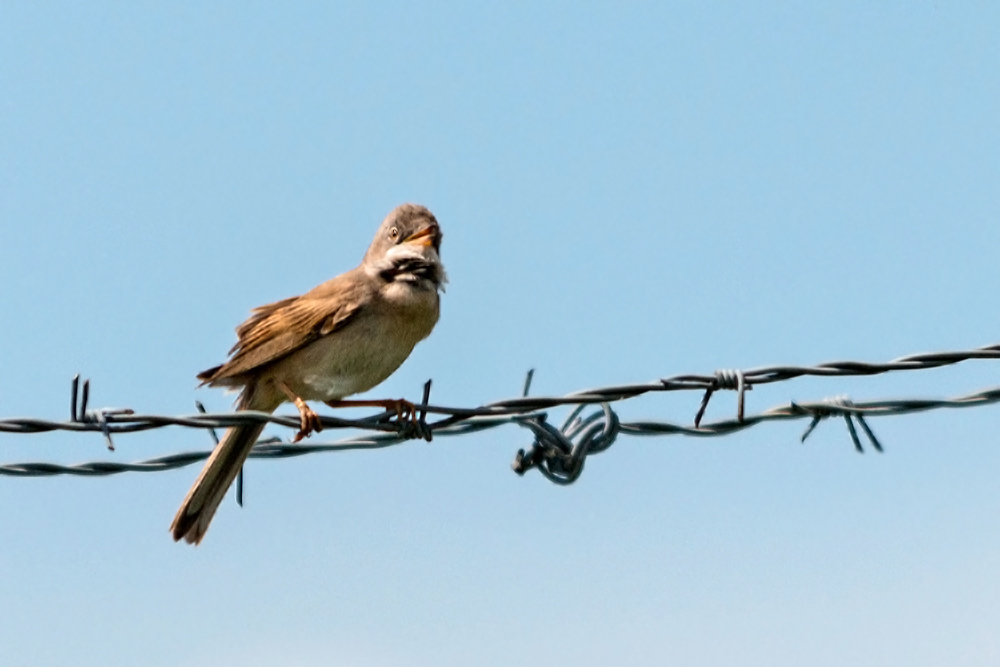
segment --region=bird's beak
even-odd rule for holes
[[[437,225],[429,225],[405,239],[404,243],[413,243],[423,247],[428,247],[433,246],[436,250],[440,243],[440,233]]]

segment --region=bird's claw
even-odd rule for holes
[[[404,399],[397,399],[394,403],[396,414],[397,422],[402,422],[404,421],[412,423],[417,421],[417,412],[414,404]]]

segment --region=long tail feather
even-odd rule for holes
[[[181,505],[170,528],[174,541],[184,539],[191,544],[200,544],[216,511],[264,428],[260,425],[230,427],[207,461],[205,466]],[[281,402],[271,398],[261,396],[249,386],[244,392],[237,409],[273,412]]]

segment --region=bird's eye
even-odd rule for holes
[[[398,238],[399,234],[398,228],[394,227],[392,227],[389,233],[389,235],[390,239],[395,240]]]

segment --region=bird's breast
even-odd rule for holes
[[[383,289],[377,297],[363,307],[343,328],[321,337],[276,364],[273,374],[275,379],[283,381],[299,396],[307,400],[336,400],[371,389],[389,377],[407,358],[416,344],[429,335],[438,319],[439,303],[436,289],[428,292],[410,287],[390,285],[391,289]]]

